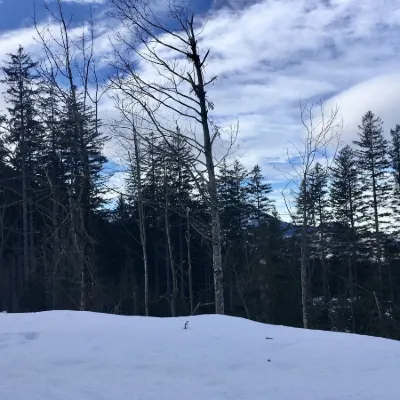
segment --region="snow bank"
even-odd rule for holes
[[[400,342],[354,335],[301,330],[260,324],[238,318],[214,316],[166,319],[104,315],[91,313],[58,311],[33,314],[0,314],[0,400],[214,400],[392,400],[399,400],[400,374]],[[183,328],[188,319],[188,330]]]

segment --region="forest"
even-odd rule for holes
[[[19,46],[1,67],[6,108],[0,111],[0,311],[21,312],[68,309],[119,314],[169,317],[209,313],[227,314],[273,324],[356,333],[400,339],[400,125],[384,128],[382,120],[371,110],[360,116],[357,141],[345,144],[340,136],[341,123],[338,109],[326,116],[317,105],[307,104],[300,110],[299,127],[300,144],[288,157],[287,192],[283,194],[290,220],[279,215],[272,199],[273,188],[259,164],[248,168],[233,151],[240,138],[240,127],[222,128],[213,117],[214,104],[207,91],[217,80],[207,71],[208,50],[201,47],[202,25],[182,6],[170,6],[169,22],[164,26],[146,3],[133,0],[110,0],[110,15],[124,27],[115,33],[111,57],[98,61],[95,48],[100,38],[90,15],[81,30],[74,26],[59,0],[52,7],[48,6],[49,18],[56,22],[57,32],[35,22],[36,37],[42,48],[41,54],[31,54]],[[107,159],[103,148],[111,142],[119,146],[122,162]],[[118,188],[109,185],[112,176],[123,171],[124,180]],[[104,99],[113,107],[113,117],[105,117],[102,111]],[[156,78],[139,72],[143,65],[156,72]],[[99,74],[99,62],[108,63],[107,76]]]

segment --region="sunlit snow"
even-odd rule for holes
[[[118,316],[81,312],[58,311],[32,314],[0,314],[0,400],[206,400],[399,400],[400,342],[347,334],[320,332],[260,324],[239,318],[216,316],[202,316],[166,319]]]

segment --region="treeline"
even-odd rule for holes
[[[382,121],[369,111],[362,118],[357,142],[339,150],[333,162],[322,163],[320,156],[308,165],[299,183],[291,223],[282,222],[271,200],[271,186],[263,176],[260,166],[248,170],[230,154],[236,133],[219,128],[209,115],[214,106],[207,96],[207,88],[216,78],[207,78],[206,61],[209,53],[200,54],[195,24],[182,8],[175,8],[170,17],[182,26],[181,47],[171,47],[168,37],[172,35],[141,2],[112,0],[116,15],[135,36],[134,44],[121,34],[114,66],[117,72],[107,79],[107,95],[112,98],[119,117],[112,121],[100,122],[99,104],[104,93],[93,54],[96,35],[91,24],[86,38],[73,41],[59,0],[57,13],[52,14],[60,23],[60,39],[53,47],[54,33],[46,36],[46,30],[37,30],[46,58],[36,61],[20,47],[3,66],[6,109],[1,118],[0,149],[0,309],[12,312],[71,309],[134,315],[170,316],[218,312],[271,323],[400,338],[400,262],[399,235],[400,125],[392,129],[390,144],[384,140]],[[110,136],[119,143],[124,161],[126,181],[118,188],[109,188],[109,177],[114,168],[104,155],[104,145]],[[125,48],[135,51],[167,81],[147,81],[136,70]],[[186,77],[176,58],[188,66]],[[163,53],[166,48],[177,57]]]
[[[385,139],[382,120],[369,111],[362,117],[357,140],[339,149],[333,161],[323,165],[317,161],[311,169],[305,181],[301,183],[296,203],[295,223],[300,224],[307,221],[306,246],[304,242],[304,230],[299,228],[295,236],[299,236],[301,252],[306,266],[307,282],[303,289],[306,293],[312,326],[356,332],[399,337],[400,295],[399,189],[400,165],[400,124],[390,131],[391,138],[389,142]]]

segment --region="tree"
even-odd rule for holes
[[[301,223],[301,286],[302,296],[302,310],[303,324],[304,328],[309,328],[309,315],[308,311],[310,294],[309,273],[309,231],[310,215],[308,208],[310,201],[310,181],[311,171],[316,161],[323,160],[328,168],[335,155],[341,132],[341,124],[338,120],[338,109],[333,110],[330,115],[326,118],[322,104],[320,104],[320,115],[317,119],[314,114],[314,105],[305,104],[301,106],[301,118],[302,124],[305,129],[305,137],[300,141],[300,145],[293,144],[295,154],[288,153],[288,161],[292,168],[293,172],[288,175],[289,182],[286,188],[291,188],[294,182],[299,188],[296,198],[297,208],[301,213],[300,223]],[[283,191],[285,201],[290,215],[296,220],[290,208]]]
[[[100,97],[99,88],[93,51],[95,39],[93,20],[85,21],[85,28],[81,37],[74,41],[71,31],[71,21],[65,16],[62,0],[57,0],[57,6],[54,10],[47,5],[45,6],[50,16],[59,25],[59,40],[49,26],[40,26],[35,19],[36,32],[43,49],[45,56],[40,69],[42,79],[52,85],[61,103],[63,126],[63,162],[66,166],[68,202],[69,236],[71,243],[70,257],[71,261],[71,268],[77,270],[80,276],[80,309],[84,310],[89,307],[89,297],[94,295],[90,291],[95,287],[94,252],[94,236],[90,226],[92,210],[99,205],[100,199],[98,190],[101,179],[101,170],[106,158],[99,151],[102,147],[106,138],[100,132],[100,121],[98,117],[98,105]],[[95,86],[94,95],[90,95],[89,84]],[[86,37],[88,31],[90,38]]]
[[[391,147],[390,152],[392,167],[395,173],[397,186],[398,185],[400,185],[400,125],[396,125],[395,129],[391,129],[390,131],[391,137]]]
[[[249,180],[247,184],[247,189],[249,200],[252,210],[252,216],[259,226],[266,221],[269,213],[273,212],[273,206],[272,202],[268,196],[272,191],[271,184],[265,182],[261,172],[261,169],[259,165],[255,165],[249,175]]]
[[[393,171],[394,179],[393,195],[392,203],[393,217],[395,224],[395,230],[399,235],[400,231],[400,125],[396,125],[395,129],[391,129],[390,133],[391,135],[390,155],[391,163],[391,167]]]
[[[238,160],[234,160],[230,167],[225,159],[222,164],[217,178],[221,221],[221,230],[223,237],[223,247],[224,265],[226,280],[226,285],[229,295],[229,307],[232,311],[234,300],[234,289],[236,280],[236,288],[240,289],[238,278],[245,268],[246,260],[248,253],[248,231],[250,219],[249,208],[246,183],[248,172]],[[243,303],[243,295],[241,295]]]
[[[358,211],[360,207],[361,196],[360,183],[360,175],[356,155],[353,149],[348,145],[340,150],[331,170],[331,180],[330,203],[332,210],[332,214],[336,223],[332,240],[333,256],[343,261],[343,264],[347,264],[347,285],[350,297],[350,301],[352,314],[352,324],[353,332],[356,332],[356,324],[354,310],[354,290],[357,284],[357,250],[359,246],[359,225],[362,221],[362,217]]]
[[[37,64],[33,62],[29,54],[25,53],[22,47],[19,47],[17,53],[9,55],[10,59],[2,68],[5,77],[2,82],[7,85],[6,100],[9,105],[8,110],[10,117],[10,127],[9,134],[7,139],[10,145],[15,146],[13,154],[13,163],[16,169],[21,173],[22,191],[23,259],[24,280],[28,280],[30,267],[34,262],[33,225],[33,191],[38,165],[38,158],[41,152],[41,141],[42,129],[35,110],[34,103],[37,92],[35,88],[35,77],[33,72]]]
[[[310,175],[310,198],[312,205],[312,218],[315,229],[314,235],[317,234],[317,239],[314,244],[317,249],[318,258],[319,258],[322,270],[322,282],[325,311],[327,311],[327,304],[330,299],[328,270],[327,261],[327,241],[329,214],[328,195],[328,171],[318,161],[313,168]]]
[[[361,189],[363,193],[363,206],[359,211],[366,216],[366,228],[374,233],[374,238],[373,242],[378,270],[378,285],[380,297],[382,296],[383,284],[383,277],[382,264],[383,264],[381,231],[383,227],[387,222],[385,219],[389,215],[386,209],[389,205],[390,186],[388,180],[388,170],[390,166],[390,162],[388,156],[388,145],[383,135],[383,124],[380,118],[375,116],[372,111],[368,111],[363,117],[359,130],[359,140],[353,142],[358,146],[356,152],[358,159],[358,165],[361,172],[361,180],[362,184]]]

